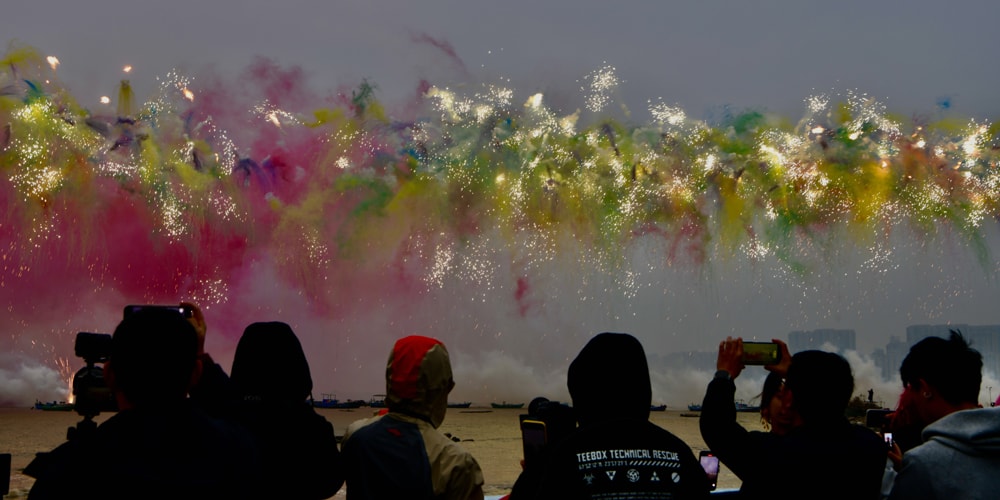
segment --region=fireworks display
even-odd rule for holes
[[[197,81],[171,71],[143,103],[124,79],[117,97],[78,101],[55,76],[59,60],[24,47],[5,54],[0,69],[0,195],[6,208],[0,220],[0,287],[11,337],[39,339],[57,354],[77,326],[46,316],[46,307],[78,319],[96,300],[117,308],[119,303],[196,301],[205,309],[237,310],[260,293],[261,274],[283,294],[299,297],[301,310],[334,322],[389,295],[419,297],[458,282],[477,293],[472,299],[503,295],[517,305],[512,315],[530,318],[551,292],[536,289],[536,277],[564,264],[605,277],[601,288],[626,298],[657,284],[657,274],[675,266],[696,269],[734,262],[740,265],[774,262],[778,280],[795,283],[837,256],[846,239],[864,251],[866,266],[877,273],[892,265],[892,233],[908,231],[919,241],[953,238],[987,274],[993,271],[995,257],[984,235],[1000,216],[1000,126],[950,117],[895,117],[878,101],[858,91],[809,96],[802,118],[790,119],[750,110],[699,120],[660,100],[650,102],[642,124],[601,117],[620,79],[608,65],[579,81],[587,109],[564,114],[548,107],[543,94],[527,95],[495,83],[470,86],[461,91],[425,84],[413,106],[393,113],[382,107],[373,82],[321,96],[302,89],[297,74],[262,60],[249,69],[245,86]],[[37,328],[66,331],[50,336],[23,333]],[[234,319],[227,335],[237,335],[243,322]]]

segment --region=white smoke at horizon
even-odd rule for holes
[[[68,401],[69,392],[66,380],[57,370],[36,361],[22,358],[18,359],[8,355],[0,355],[0,407],[24,407],[31,406],[36,400],[49,401]]]
[[[451,399],[456,402],[471,401],[477,404],[483,404],[495,402],[526,403],[536,397],[544,397],[553,401],[570,402],[566,381],[568,365],[538,368],[528,365],[511,355],[491,350],[475,356],[452,355],[453,370],[456,383]]]
[[[729,334],[752,338],[787,338],[787,331],[817,328],[856,328],[859,353],[845,353],[855,371],[856,393],[866,397],[870,387],[881,405],[893,408],[901,390],[898,380],[882,380],[881,370],[863,351],[883,344],[889,334],[904,336],[907,324],[946,322],[997,324],[996,309],[985,306],[996,299],[998,269],[984,269],[959,251],[963,247],[946,243],[911,249],[917,242],[907,241],[911,247],[895,246],[902,268],[874,270],[848,262],[847,256],[799,283],[786,276],[772,276],[772,266],[723,263],[701,270],[685,266],[654,267],[660,255],[654,245],[633,247],[622,272],[643,278],[633,283],[605,270],[584,267],[572,254],[533,264],[531,270],[514,264],[501,248],[484,259],[492,277],[482,282],[449,275],[439,286],[401,290],[385,276],[373,272],[373,283],[362,290],[352,282],[335,286],[343,311],[335,317],[317,310],[293,287],[282,283],[273,270],[258,262],[231,289],[227,303],[203,304],[209,326],[206,347],[227,373],[241,330],[252,321],[286,321],[301,339],[312,369],[315,395],[337,392],[340,398],[364,398],[384,391],[385,361],[395,339],[416,333],[438,338],[448,346],[456,374],[456,399],[474,401],[528,401],[536,395],[566,401],[565,370],[589,338],[602,331],[628,332],[639,338],[650,358],[678,352],[703,352]],[[45,309],[46,314],[31,313],[30,329],[7,317],[12,335],[1,340],[0,372],[4,381],[0,403],[30,403],[36,399],[65,399],[67,370],[61,359],[76,367],[83,362],[72,355],[72,332],[83,330],[109,332],[120,317],[121,306],[133,299],[109,292],[78,303],[87,304],[82,310]],[[703,360],[696,366],[663,368],[652,362],[653,402],[676,408],[701,401],[715,364]],[[749,368],[737,381],[737,398],[750,402],[760,391],[764,372]],[[992,399],[1000,385],[995,376],[984,376],[981,400]],[[990,228],[989,248],[1000,249],[1000,230]]]

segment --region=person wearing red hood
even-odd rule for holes
[[[352,423],[346,431],[341,446],[346,472],[347,496],[348,500],[397,498],[402,499],[446,499],[453,500],[482,499],[484,479],[480,466],[470,453],[437,430],[443,421],[447,410],[447,398],[454,385],[448,352],[443,343],[435,339],[421,336],[408,336],[397,341],[390,355],[386,371],[386,414]]]
[[[652,396],[648,365],[642,345],[634,336],[620,333],[601,333],[590,340],[569,367],[567,383],[579,428],[560,443],[551,443],[554,447],[542,472],[538,490],[528,487],[515,498],[608,499],[642,498],[647,499],[685,499],[709,497],[709,484],[706,474],[689,446],[671,433],[649,421]]]

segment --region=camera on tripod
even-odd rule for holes
[[[532,467],[539,462],[547,446],[559,442],[574,432],[576,428],[576,419],[573,409],[568,405],[542,397],[537,397],[529,403],[528,414],[519,415],[523,443],[525,468]]]
[[[112,335],[102,333],[78,332],[75,343],[75,355],[85,361],[87,365],[75,374],[73,382],[73,393],[75,397],[75,410],[85,419],[77,429],[92,428],[92,418],[103,412],[118,411],[117,402],[104,377],[104,367],[97,365],[106,363],[111,356],[112,344]],[[127,318],[131,315],[147,309],[158,309],[174,311],[186,318],[191,318],[195,312],[191,307],[184,305],[177,306],[169,305],[126,305],[122,317]]]
[[[85,418],[75,428],[71,427],[68,432],[68,439],[73,439],[75,434],[92,431],[96,426],[91,419],[104,411],[117,411],[117,402],[104,377],[103,363],[107,362],[111,354],[112,336],[108,334],[85,332],[78,332],[75,341],[75,355],[85,360],[86,366],[77,371],[73,380],[73,394],[75,398],[74,406],[77,413]]]

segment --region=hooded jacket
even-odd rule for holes
[[[420,336],[410,336],[397,341],[389,357],[386,372],[386,403],[389,411],[385,415],[352,423],[348,428],[342,443],[342,451],[347,469],[347,495],[349,500],[393,498],[422,499],[483,499],[482,486],[484,482],[482,472],[476,460],[460,446],[436,430],[442,424],[447,408],[447,397],[454,385],[448,352],[439,340]]]
[[[570,365],[567,377],[567,383],[579,425],[583,427],[611,420],[630,419],[645,421],[649,418],[652,396],[648,365],[643,348],[636,338],[628,334],[602,333],[591,339]]]
[[[544,469],[539,490],[522,496],[541,498],[667,498],[680,499],[708,497],[708,482],[704,471],[688,445],[672,434],[650,422],[651,386],[646,356],[640,342],[630,334],[602,333],[591,339],[569,367],[567,382],[579,426],[576,432],[562,442],[553,444],[554,449]]]
[[[920,498],[925,499],[990,499],[1000,497],[1000,477],[997,473],[1000,468],[1000,408],[983,408],[954,412],[927,426],[923,432],[924,443],[906,452],[901,469],[895,480],[890,499]]]
[[[247,326],[236,348],[230,378],[233,397],[232,419],[250,431],[259,446],[266,469],[274,473],[262,477],[261,491],[266,498],[319,499],[332,497],[344,483],[344,472],[333,426],[307,402],[312,386],[309,366],[300,342],[290,326],[281,322],[259,322]]]
[[[257,322],[247,326],[237,346],[234,356],[230,378],[232,388],[236,393],[236,398],[242,401],[272,405],[303,404],[309,396],[313,387],[309,366],[300,342],[290,326],[282,322]]]

